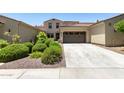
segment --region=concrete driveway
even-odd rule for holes
[[[120,54],[117,53],[106,49],[104,49],[95,45],[91,44],[63,44],[64,48],[65,58],[66,62],[66,66],[69,68],[73,67],[74,68],[83,68],[81,67],[86,68],[124,68],[124,55]]]

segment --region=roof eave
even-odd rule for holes
[[[90,27],[88,26],[59,26],[62,27]]]
[[[100,23],[103,22],[105,22],[114,18],[124,15],[124,14],[121,14],[116,16],[103,20],[102,20],[98,22],[91,25],[90,27]]]

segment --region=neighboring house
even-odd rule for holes
[[[114,23],[115,23],[123,19],[124,19],[124,14],[120,14],[122,15],[119,15],[115,17],[110,18],[102,21],[97,21],[96,23],[92,23],[84,22],[86,23],[81,23],[78,21],[64,21],[56,19],[51,19],[44,22],[43,26],[40,26],[38,27],[42,29],[47,33],[48,37],[52,37],[56,39],[57,40],[59,39],[61,42],[66,43],[90,43],[101,44],[107,46],[119,46],[124,45],[124,33],[115,31],[114,26],[113,28]]]
[[[124,45],[124,34],[123,32],[119,32],[115,31],[114,27],[113,27],[115,23],[119,21],[124,19],[124,14],[122,14],[117,16],[101,21],[96,23],[91,26],[90,25],[90,30],[89,30],[91,34],[91,43],[101,44],[107,46],[119,46]]]
[[[6,39],[10,41],[11,41],[11,37],[10,39],[9,37],[4,35],[4,32],[10,32],[10,34],[14,34],[12,35],[16,34],[20,35],[21,39],[20,38],[20,42],[30,41],[34,41],[35,38],[39,31],[41,31],[41,30],[34,27],[21,21],[20,21],[10,18],[0,15],[0,38]]]

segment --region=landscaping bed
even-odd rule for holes
[[[0,63],[4,63],[4,64],[0,66],[0,69],[6,69],[29,68],[43,68],[60,67],[65,67],[65,63],[63,49],[61,44],[57,41],[56,41],[52,38],[48,38],[46,34],[44,32],[40,32],[37,36],[35,42],[22,42],[24,43],[19,42],[19,38],[16,38],[21,36],[16,35],[17,37],[12,38],[13,42],[7,42],[6,40],[2,40],[1,38],[0,45]]]
[[[24,58],[13,61],[6,63],[5,63],[2,65],[0,65],[0,69],[32,69],[45,68],[52,68],[65,67],[66,66],[65,63],[64,59],[60,60],[62,61],[52,65],[46,65],[42,63],[40,59],[32,59],[28,57],[27,57],[25,58]]]

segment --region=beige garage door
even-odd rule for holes
[[[86,33],[84,32],[64,32],[63,35],[63,42],[66,43],[85,43],[86,41]]]

